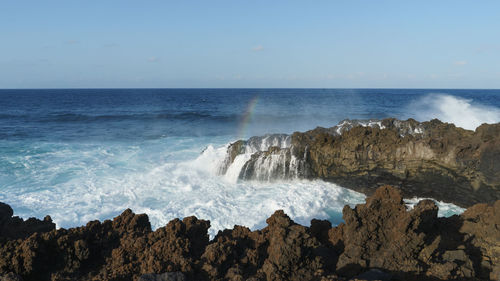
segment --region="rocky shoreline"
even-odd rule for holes
[[[399,189],[388,186],[379,187],[364,203],[352,208],[345,206],[343,210],[344,223],[332,228],[329,221],[312,220],[310,227],[295,224],[283,211],[277,211],[267,219],[267,227],[253,231],[241,225],[222,231],[210,242],[207,231],[211,222],[193,217],[172,220],[164,227],[152,231],[147,215],[134,213],[128,209],[112,220],[89,222],[86,226],[68,229],[56,229],[48,215],[44,220],[30,219],[25,221],[13,216],[13,210],[6,204],[0,204],[0,280],[218,280],[500,280],[500,200],[492,204],[477,204],[467,209],[462,215],[445,218],[437,218],[437,207],[433,201],[424,200],[408,211]]]
[[[238,141],[228,146],[226,158],[218,170],[221,175],[228,173],[244,180],[263,180],[304,178],[331,181],[367,194],[366,204],[343,208],[343,223],[333,227],[329,221],[312,220],[309,227],[296,224],[280,209],[266,220],[267,226],[259,231],[240,226],[220,231],[211,241],[208,235],[209,221],[192,217],[172,220],[165,226],[153,231],[147,214],[134,214],[129,208],[112,220],[88,222],[86,226],[57,230],[49,215],[42,220],[31,218],[25,221],[15,216],[11,206],[0,203],[0,281],[95,280],[314,280],[500,280],[500,124],[482,125],[472,132],[437,120],[421,123],[414,120],[384,119],[361,121],[345,120],[332,128],[318,128],[303,133],[297,132],[291,135],[271,135]],[[410,211],[403,201],[403,197],[429,197],[469,207],[464,213],[447,218],[437,217],[438,208],[432,200],[423,200]]]
[[[400,187],[405,198],[416,197],[432,198],[465,207],[478,203],[493,202],[500,199],[500,124],[483,124],[474,131],[466,130],[435,119],[428,122],[418,122],[412,119],[404,121],[390,118],[382,120],[345,120],[331,128],[318,128],[305,132],[296,132],[291,135],[270,135],[237,141],[229,146],[225,163],[220,170],[222,174],[242,155],[249,155],[240,170],[239,178],[245,180],[266,180],[296,178],[319,179],[336,183],[342,186],[370,195],[380,186],[389,185]]]

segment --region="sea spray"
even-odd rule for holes
[[[444,122],[452,123],[465,129],[474,130],[483,123],[488,123],[490,124],[500,122],[500,108],[477,103],[472,99],[465,98],[444,94],[430,94],[413,102],[408,108],[409,111],[413,113],[416,119],[421,121],[425,121],[436,118]]]

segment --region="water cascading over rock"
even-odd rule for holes
[[[304,155],[296,155],[293,147],[281,148],[273,146],[267,150],[254,153],[251,157],[243,166],[238,177],[247,180],[251,180],[268,181],[301,178],[308,178],[308,169],[304,160],[307,158],[307,151],[304,152]]]
[[[267,152],[270,148],[281,149],[285,149],[290,147],[291,136],[286,134],[273,134],[269,135],[252,137],[245,141],[243,140],[239,140],[229,145],[224,159],[218,169],[218,175],[224,175],[231,180],[236,180],[241,177],[241,174],[243,170],[243,166],[247,164],[254,156],[262,152]],[[270,165],[274,167],[275,163]]]
[[[229,145],[226,156],[218,171],[219,175],[224,175],[228,174],[228,178],[248,180],[269,181],[292,179],[309,178],[313,177],[313,174],[308,163],[308,146],[292,145],[292,138],[299,132],[293,135],[281,134],[273,134],[269,135],[252,137],[246,141],[239,140]],[[328,128],[317,127],[314,131],[319,131],[332,136],[339,136],[353,128],[359,126],[383,129],[388,127],[396,129],[401,136],[412,134],[419,134],[423,132],[422,126],[417,122],[413,120],[403,121],[393,119],[389,122],[386,120],[369,119],[371,120],[344,120],[334,127]]]

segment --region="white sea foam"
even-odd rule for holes
[[[465,209],[451,203],[448,203],[430,198],[422,198],[414,197],[412,198],[406,199],[404,200],[409,209],[413,209],[415,205],[417,205],[421,200],[430,199],[428,200],[433,200],[435,202],[439,209],[438,214],[439,217],[448,217],[456,214],[460,214],[464,212],[466,210]]]
[[[282,209],[293,219],[302,224],[309,224],[311,218],[321,218],[339,222],[341,218],[341,211],[344,205],[364,202],[364,195],[323,181],[301,181],[268,183],[239,181],[233,176],[224,181],[216,172],[217,162],[224,159],[227,145],[208,146],[200,155],[191,160],[181,160],[173,154],[182,152],[193,157],[195,149],[178,140],[175,148],[184,147],[178,150],[164,144],[155,144],[147,150],[143,147],[122,145],[103,147],[99,145],[73,146],[53,144],[23,159],[14,159],[32,167],[24,170],[25,174],[19,174],[16,180],[25,182],[27,188],[19,189],[7,189],[0,194],[0,200],[12,205],[17,215],[26,218],[31,216],[42,217],[49,213],[58,227],[70,227],[82,225],[91,220],[111,219],[128,207],[137,213],[147,213],[154,228],[162,226],[172,219],[194,215],[211,221],[210,235],[213,236],[219,230],[232,227],[236,224],[248,226],[253,229],[264,227],[266,219],[277,209]]]
[[[137,213],[147,213],[154,228],[161,227],[172,219],[194,215],[212,221],[209,232],[212,237],[221,229],[231,228],[236,224],[256,229],[266,226],[265,221],[276,209],[282,209],[297,222],[308,226],[312,218],[328,219],[335,224],[341,222],[341,213],[343,206],[364,203],[365,195],[319,180],[296,180],[271,182],[239,181],[237,177],[248,155],[244,154],[237,157],[225,176],[217,175],[217,164],[224,159],[228,145],[217,144],[206,148],[201,152],[200,144],[183,139],[177,139],[140,146],[113,144],[108,146],[92,145],[46,144],[40,147],[32,147],[28,155],[9,160],[25,168],[13,169],[16,188],[5,188],[0,195],[0,200],[12,205],[17,215],[26,218],[33,216],[41,218],[49,213],[58,227],[70,227],[82,225],[91,220],[105,220],[118,215],[128,207]],[[464,210],[450,204],[440,203],[441,214],[458,213]]]
[[[32,143],[15,153],[0,155],[0,164],[11,173],[0,176],[3,185],[0,200],[12,205],[17,215],[26,218],[33,216],[41,218],[49,213],[59,227],[79,226],[90,220],[112,218],[128,207],[137,213],[147,212],[154,228],[162,226],[173,218],[194,215],[200,218],[211,220],[210,235],[214,235],[220,229],[232,227],[236,224],[245,225],[255,229],[265,226],[265,219],[278,209],[282,209],[299,223],[308,225],[310,218],[325,218],[337,223],[341,221],[341,210],[345,204],[353,205],[364,202],[365,195],[322,181],[293,180],[269,182],[239,181],[238,177],[245,163],[253,152],[266,149],[270,146],[290,147],[290,137],[283,135],[272,135],[262,138],[254,138],[246,148],[246,153],[237,156],[224,175],[218,175],[218,170],[226,156],[228,139],[213,137],[173,137],[135,143]],[[476,104],[471,101],[447,95],[430,95],[412,107],[422,121],[437,118],[471,129],[484,122],[491,123],[500,121],[500,110]],[[464,210],[452,204],[437,202],[442,216],[460,213]],[[286,163],[286,155],[277,155],[261,166],[269,166],[261,174],[269,178],[272,162]],[[290,179],[298,175],[301,162],[292,155],[290,159]],[[416,203],[417,199],[411,199],[406,201],[411,206]],[[366,126],[382,125],[375,122],[367,122]],[[204,149],[206,143],[214,143]]]
[[[472,100],[444,94],[431,94],[413,103],[408,107],[408,111],[414,113],[415,118],[421,121],[426,121],[437,118],[444,122],[452,123],[459,127],[467,129],[474,130],[483,123],[495,123],[500,122],[500,109],[495,107],[488,106],[477,103]]]
[[[234,160],[228,168],[224,176],[223,177],[224,179],[231,183],[237,183],[240,173],[241,170],[246,162],[251,159],[251,154],[249,153],[242,153],[244,154],[237,155]]]

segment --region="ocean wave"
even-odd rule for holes
[[[163,226],[170,220],[193,215],[212,221],[209,232],[212,237],[221,229],[232,228],[235,224],[248,226],[252,229],[258,229],[266,225],[265,221],[275,210],[282,209],[297,222],[308,226],[312,218],[327,219],[336,225],[342,221],[342,209],[346,204],[351,206],[364,202],[365,195],[322,180],[296,180],[265,182],[231,180],[217,174],[218,163],[224,160],[227,145],[208,145],[200,155],[200,143],[180,138],[174,142],[170,140],[160,140],[149,146],[111,145],[96,144],[92,145],[55,143],[24,148],[23,155],[16,154],[0,157],[0,163],[6,165],[2,169],[12,172],[1,180],[5,183],[12,182],[0,192],[0,200],[9,204],[16,210],[16,215],[26,218],[34,216],[41,218],[49,213],[58,227],[75,227],[97,219],[102,220],[112,218],[130,207],[134,212],[148,214],[154,229]]]
[[[244,115],[235,113],[227,114],[220,112],[188,112],[170,113],[166,112],[156,113],[137,113],[115,114],[82,114],[71,112],[60,113],[38,114],[34,113],[30,114],[0,114],[0,120],[9,121],[26,121],[38,123],[76,123],[99,122],[139,121],[163,121],[167,120],[180,121],[221,122],[219,123],[236,122],[240,122]],[[299,114],[291,114],[287,115],[281,114],[260,114],[252,117],[252,122],[257,124],[261,123],[292,122],[294,119],[300,121],[307,117]],[[327,118],[326,114],[323,118]]]
[[[332,126],[345,118],[359,119],[394,117],[415,113],[423,121],[435,118],[461,123],[462,115],[472,115],[478,121],[471,125],[463,122],[459,126],[472,127],[481,122],[498,122],[498,110],[493,107],[487,107],[470,100],[447,95],[431,95],[420,101],[421,107],[415,106],[403,112],[411,95],[404,96],[399,103],[387,105],[381,100],[374,105],[370,100],[381,95],[366,95],[367,102],[361,103],[363,95],[300,95],[290,97],[271,95],[262,99],[248,119],[245,131],[238,128],[244,116],[238,102],[221,103],[228,98],[241,99],[232,95],[224,96],[198,109],[179,103],[150,101],[150,106],[141,107],[144,98],[140,95],[129,101],[125,97],[117,96],[115,101],[128,101],[125,105],[114,107],[114,102],[104,106],[101,100],[87,104],[85,95],[77,102],[61,98],[61,103],[72,101],[75,107],[53,106],[49,104],[39,108],[36,101],[43,105],[44,99],[27,98],[30,102],[29,106],[6,107],[0,115],[0,173],[0,200],[10,204],[19,216],[26,218],[34,216],[41,218],[49,213],[60,228],[78,226],[91,220],[112,218],[127,208],[132,208],[136,213],[148,213],[154,227],[164,226],[172,218],[194,215],[211,221],[210,235],[215,235],[218,230],[240,224],[256,229],[265,225],[265,219],[277,209],[283,209],[297,222],[308,225],[310,218],[324,218],[336,223],[341,221],[343,205],[363,203],[365,195],[322,181],[295,180],[268,182],[242,181],[237,179],[246,158],[237,159],[237,163],[223,176],[217,174],[217,163],[224,160],[228,141],[235,137],[242,138],[269,133],[289,133],[311,129],[317,126]],[[213,143],[199,156],[200,151],[209,143]],[[449,207],[451,213],[461,211]],[[32,113],[25,108],[33,108]]]
[[[113,121],[117,121],[138,120],[142,121],[153,120],[181,120],[190,121],[203,119],[204,120],[213,120],[218,121],[235,119],[236,115],[217,115],[199,112],[183,112],[179,113],[151,113],[129,114],[99,115],[78,114],[72,113],[66,113],[49,115],[40,117],[40,122],[90,122]]]
[[[26,218],[34,216],[42,217],[49,213],[59,227],[74,227],[96,219],[109,219],[129,207],[138,213],[145,213],[149,215],[154,228],[161,227],[174,218],[194,215],[211,221],[210,235],[214,236],[218,230],[231,227],[236,224],[245,225],[255,229],[265,226],[265,219],[278,209],[283,209],[296,221],[307,225],[312,218],[330,219],[339,222],[344,204],[362,203],[364,195],[332,184],[319,181],[299,181],[277,182],[272,184],[255,182],[229,182],[217,175],[216,164],[224,158],[226,146],[208,146],[196,159],[174,162],[165,160],[179,157],[171,153],[191,155],[197,151],[190,146],[182,148],[185,144],[181,138],[176,144],[178,151],[165,149],[164,144],[159,144],[152,151],[145,151],[143,147],[134,146],[72,145],[56,143],[30,147],[24,150],[24,156],[14,155],[0,159],[6,166],[2,168],[12,172],[1,180],[17,184],[2,189],[0,200],[12,205],[16,211],[16,215]]]
[[[412,113],[418,121],[427,121],[436,118],[444,122],[452,123],[465,129],[474,130],[483,123],[488,123],[488,124],[500,122],[500,108],[492,106],[488,106],[474,101],[473,99],[469,99],[446,94],[429,94],[409,104],[408,111]]]

